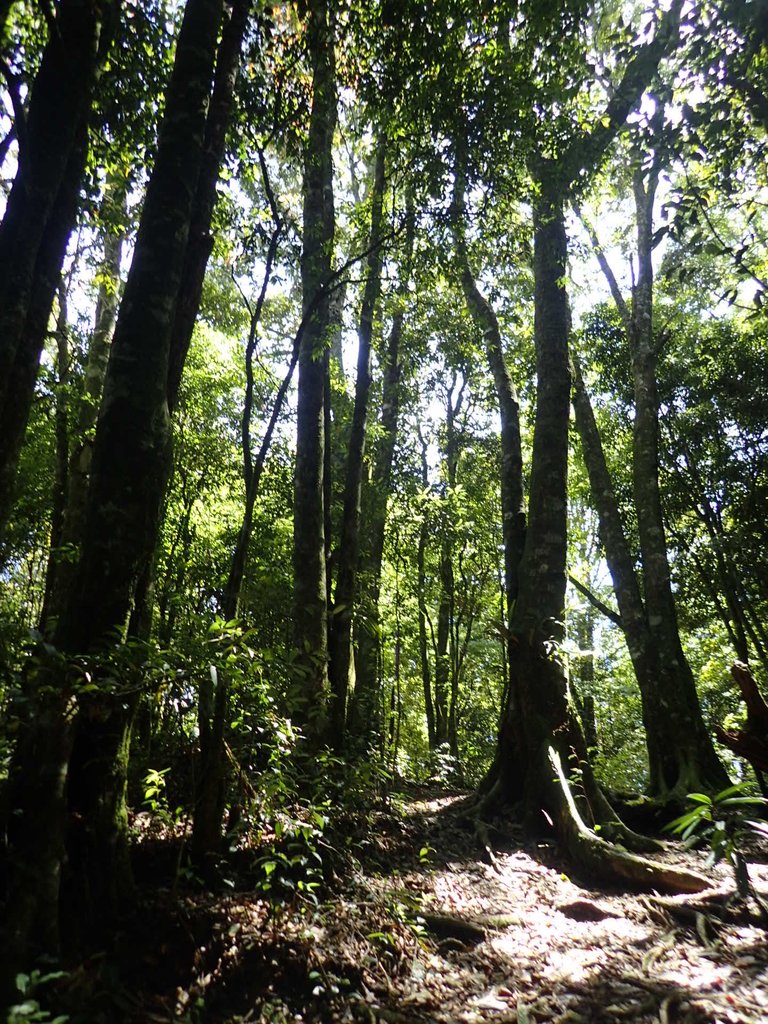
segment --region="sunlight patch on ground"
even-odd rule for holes
[[[489,942],[495,951],[517,966],[524,961],[535,962],[544,976],[553,981],[585,981],[598,974],[609,961],[611,951],[626,945],[641,945],[650,941],[651,935],[649,928],[623,918],[613,918],[600,922],[574,922],[557,913],[542,911],[526,913],[524,923],[492,937]]]

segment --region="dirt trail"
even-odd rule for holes
[[[358,1022],[392,1024],[545,1024],[629,1022],[756,1024],[768,1021],[768,954],[765,931],[755,915],[723,923],[703,898],[679,897],[661,905],[649,897],[584,887],[566,875],[553,846],[522,840],[512,827],[493,835],[493,864],[462,819],[456,796],[417,801],[374,815],[362,833],[351,825],[345,840],[360,856],[339,869],[331,897],[314,910],[300,907],[271,917],[267,905],[244,892],[226,898],[174,902],[174,925],[169,932],[170,907],[158,908],[158,923],[129,983],[134,1003],[123,1019],[139,1022],[179,1021],[239,1024],[246,1022]],[[768,866],[752,863],[751,874],[759,889],[768,895]],[[669,859],[706,872],[702,856],[665,854]],[[731,892],[730,872],[720,868],[714,877],[719,895]]]

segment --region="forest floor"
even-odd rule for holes
[[[715,889],[701,895],[661,899],[583,884],[569,875],[553,844],[524,838],[513,822],[491,832],[491,852],[462,816],[460,796],[425,794],[392,800],[387,809],[354,818],[327,840],[355,852],[340,857],[316,905],[300,898],[285,904],[236,880],[229,894],[214,896],[150,888],[135,920],[104,958],[100,987],[93,989],[93,964],[67,978],[68,1002],[89,1006],[83,1022],[244,1024],[248,1022],[344,1022],[372,1024],[509,1024],[644,1022],[756,1024],[768,1020],[768,951],[765,924],[753,909],[725,902],[734,885],[726,867],[704,868],[704,856],[674,848],[661,858],[711,873]],[[768,863],[757,849],[750,854],[750,875],[758,890],[768,897]]]

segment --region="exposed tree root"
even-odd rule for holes
[[[669,867],[621,849],[594,834],[585,824],[577,807],[558,752],[551,745],[548,749],[549,761],[556,774],[556,779],[562,799],[558,831],[566,849],[577,865],[601,881],[614,880],[641,890],[657,890],[669,893],[682,892],[699,892],[711,886],[710,880],[697,873]]]

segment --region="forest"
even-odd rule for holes
[[[733,0],[0,0],[0,1001],[9,1022],[468,1022],[756,1022],[768,1018],[768,704],[768,87],[768,1]]]

